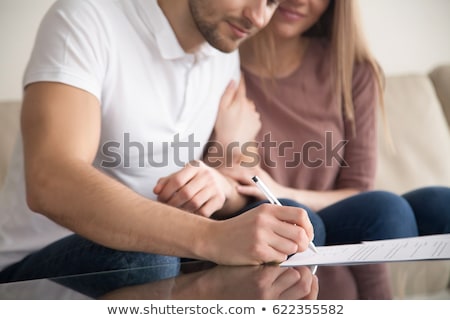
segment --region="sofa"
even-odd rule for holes
[[[383,121],[384,115],[380,113],[378,145],[379,143],[379,167],[376,180],[376,189],[392,191],[400,194],[418,187],[430,185],[441,185],[450,186],[450,135],[449,131],[450,117],[450,64],[438,67],[428,74],[413,74],[390,76],[386,78],[385,99],[386,122]],[[450,276],[450,261],[433,262],[395,263],[389,265],[390,284],[392,288],[393,297],[397,299],[435,297],[450,298],[449,284]],[[0,188],[4,180],[8,165],[12,161],[11,154],[19,128],[20,101],[0,102]]]
[[[423,186],[440,185],[450,187],[450,65],[442,65],[435,68],[428,74],[411,74],[386,77],[385,100],[387,127],[390,131],[391,142],[386,136],[386,128],[382,122],[383,115],[379,113],[378,148],[378,168],[375,189],[386,190],[401,194]],[[393,293],[395,298],[422,298],[426,296],[438,298],[450,299],[450,261],[437,262],[394,263],[390,267]]]

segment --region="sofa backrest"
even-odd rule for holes
[[[13,148],[18,135],[19,130],[19,126],[20,102],[1,102],[0,105],[0,190],[3,183],[7,170]]]
[[[433,83],[438,97],[440,101],[443,108],[444,113],[445,113],[448,125],[450,126],[450,65],[444,65],[436,68],[429,75]]]
[[[387,118],[396,151],[394,152],[384,134],[383,123],[379,121],[378,147],[379,151],[378,168],[375,188],[401,193],[420,187],[431,185],[441,185],[450,186],[450,137],[449,128],[442,107],[430,78],[425,75],[403,75],[388,77],[386,81],[385,100]],[[450,81],[445,86],[449,87]]]

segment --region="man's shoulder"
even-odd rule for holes
[[[45,16],[41,25],[45,35],[57,33],[66,33],[66,37],[71,34],[81,35],[84,37],[94,37],[95,34],[100,34],[100,40],[107,38],[109,39],[108,34],[113,34],[115,29],[120,29],[119,21],[123,21],[119,18],[125,14],[122,5],[125,0],[56,0]],[[136,1],[129,1],[134,3]]]
[[[78,12],[84,10],[91,9],[97,6],[100,2],[105,2],[101,0],[57,0],[53,5],[51,10],[70,12]]]
[[[102,7],[115,4],[116,3],[120,1],[112,0],[56,0],[53,5],[54,6],[61,8],[75,9],[84,8]]]
[[[64,18],[77,17],[79,18],[85,15],[94,15],[98,19],[107,12],[109,8],[117,7],[117,6],[120,1],[110,0],[57,0],[52,6],[49,12],[64,14]]]

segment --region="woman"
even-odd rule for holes
[[[260,115],[262,126],[256,138],[258,145],[258,158],[249,148],[240,151],[246,155],[240,165],[221,169],[241,183],[237,190],[243,194],[264,200],[262,193],[251,183],[250,176],[257,175],[261,177],[277,197],[293,199],[307,210],[315,228],[315,244],[337,244],[450,232],[450,209],[445,204],[450,200],[450,188],[429,188],[417,190],[402,197],[387,192],[369,191],[373,188],[376,166],[376,109],[379,104],[382,108],[382,72],[367,48],[360,30],[355,1],[305,0],[286,0],[280,5],[267,28],[244,44],[240,49],[242,67],[248,98],[253,100]],[[220,141],[223,129],[235,124],[237,120],[221,105],[214,136]],[[374,267],[352,268],[354,278],[370,283],[365,270]],[[238,141],[242,141],[244,137],[233,137]],[[224,143],[231,142],[229,135]],[[255,138],[247,136],[248,141]],[[425,201],[431,196],[433,200]]]

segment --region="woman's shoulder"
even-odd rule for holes
[[[383,73],[382,69],[376,61],[364,60],[365,61],[355,62],[353,69],[353,86],[356,87],[363,85],[372,84],[378,82],[377,78],[380,77],[383,83]]]
[[[354,64],[353,69],[353,73],[354,77],[358,75],[363,76],[372,75],[374,70],[373,71],[373,66],[371,62],[368,60],[365,60],[361,61],[356,61]]]

